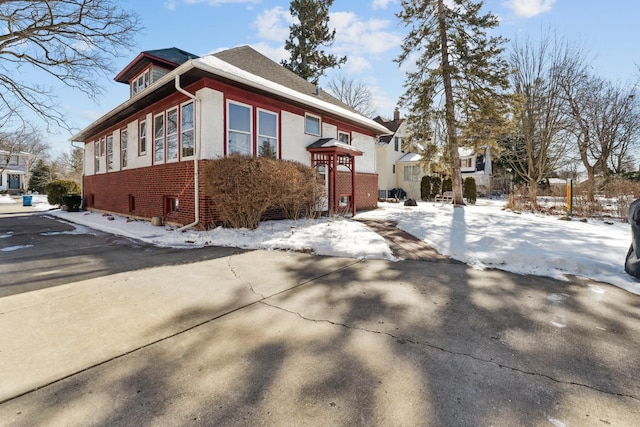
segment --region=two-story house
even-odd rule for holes
[[[10,194],[17,194],[26,193],[28,189],[29,163],[33,157],[30,153],[22,152],[12,152],[4,150],[0,150],[0,192],[6,192]]]
[[[322,90],[247,46],[242,46],[202,57],[174,48],[143,52],[117,76],[115,80],[130,85],[130,98],[72,137],[72,141],[82,142],[85,146],[83,194],[85,208],[147,218],[159,216],[172,223],[208,227],[216,222],[215,213],[209,208],[201,172],[207,161],[236,153],[297,161],[314,167],[324,176],[328,195],[328,211],[347,204],[352,211],[377,207],[377,180],[375,158],[375,142],[389,130],[376,122],[363,116]]]
[[[378,176],[378,193],[380,198],[403,197],[420,200],[420,181],[430,172],[424,170],[421,160],[421,153],[424,148],[419,144],[406,142],[409,138],[406,119],[400,118],[399,110],[395,110],[393,120],[388,120],[379,116],[373,119],[388,128],[391,134],[383,136],[379,139],[376,149],[376,161]],[[473,148],[459,147],[459,152],[462,178],[471,177],[475,179],[479,195],[487,195],[490,188],[492,171],[491,164],[490,151],[487,146],[480,154]]]

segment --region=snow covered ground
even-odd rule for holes
[[[422,202],[416,207],[406,207],[401,204],[379,203],[379,209],[359,214],[356,218],[364,218],[396,221],[399,228],[423,240],[441,253],[466,263],[476,269],[495,268],[522,274],[532,274],[566,280],[569,274],[612,284],[640,295],[640,283],[624,272],[624,261],[631,239],[630,225],[617,220],[560,221],[558,217],[528,213],[517,213],[502,209],[505,202],[480,199],[477,204],[456,208],[438,203]],[[128,221],[126,217],[108,216],[96,213],[51,210],[50,215],[88,227],[141,240],[159,246],[190,248],[211,245],[228,246],[252,249],[275,249],[308,251],[316,254],[358,258],[395,260],[387,243],[377,234],[359,222],[342,218],[323,218],[319,220],[273,221],[263,222],[257,230],[234,230],[219,228],[209,231],[180,231],[171,227],[156,227],[145,221]],[[34,196],[34,209],[45,210],[51,208],[41,196]],[[0,203],[6,202],[6,196],[0,196]]]

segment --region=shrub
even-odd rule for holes
[[[442,179],[439,177],[432,177],[431,184],[430,198],[433,199],[436,195],[440,194],[440,192],[442,184]]]
[[[442,180],[442,190],[443,192],[448,191],[452,191],[452,179],[449,177],[448,177]]]
[[[468,203],[475,204],[477,199],[477,191],[475,179],[472,177],[466,177],[463,182],[463,196],[467,201]]]
[[[436,195],[440,194],[440,190],[442,179],[438,176],[423,176],[421,183],[421,199],[425,201],[434,199]]]
[[[421,200],[426,201],[430,199],[431,185],[431,177],[426,175],[422,177],[420,185],[420,190]]]
[[[296,162],[277,160],[269,158],[233,155],[229,157],[217,159],[210,162],[205,169],[206,191],[211,200],[215,213],[224,227],[255,229],[268,210],[276,208],[281,210],[286,218],[295,219],[300,217],[313,215],[320,200],[324,195],[324,185],[315,180],[315,169]]]
[[[45,190],[49,204],[54,205],[64,205],[64,197],[68,195],[79,195],[81,191],[80,187],[75,181],[67,180],[55,180],[50,182],[45,186]]]

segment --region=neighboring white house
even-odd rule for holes
[[[12,194],[26,193],[28,188],[28,168],[29,160],[33,157],[30,153],[22,152],[11,152],[4,150],[0,150],[0,192],[6,192]]]
[[[380,138],[376,148],[376,162],[378,177],[378,198],[399,197],[405,197],[420,200],[420,183],[423,176],[427,174],[420,163],[423,148],[418,144],[412,143],[408,145],[404,143],[409,136],[406,126],[406,120],[400,118],[398,110],[395,110],[393,120],[388,120],[379,116],[373,119],[387,128],[393,133]],[[490,192],[492,168],[489,148],[485,148],[483,153],[479,154],[473,148],[460,147],[459,151],[462,178],[473,177],[476,182],[477,190],[479,195],[486,195]]]
[[[401,118],[398,110],[396,109],[392,120],[377,116],[374,120],[387,128],[392,133],[381,136],[376,145],[376,171],[378,174],[378,198],[396,197],[396,193],[394,190],[401,189],[407,191],[403,186],[402,175],[403,171],[398,169],[398,161],[406,155],[403,149],[404,141],[409,135],[406,128],[406,120]]]
[[[461,172],[462,178],[473,177],[476,183],[478,196],[488,196],[491,189],[492,165],[489,147],[484,147],[484,153],[478,153],[475,149],[471,148],[462,147],[458,149],[461,163]]]

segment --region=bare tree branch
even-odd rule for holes
[[[332,78],[328,85],[329,91],[337,98],[363,115],[371,118],[375,116],[377,112],[373,103],[373,94],[370,88],[360,82],[357,82],[343,75],[339,74]]]
[[[23,70],[32,70],[43,77],[50,76],[72,89],[80,91],[93,98],[101,94],[101,87],[95,84],[99,77],[105,76],[112,72],[112,59],[132,50],[134,34],[141,29],[138,16],[121,8],[116,0],[34,0],[30,1],[2,0],[0,4],[0,24],[6,25],[0,32],[0,117],[24,118],[27,112],[34,113],[48,125],[54,123],[68,128],[65,118],[58,109],[55,96],[46,86],[37,83],[22,81]]]

